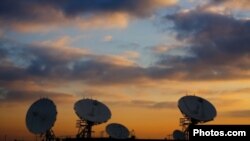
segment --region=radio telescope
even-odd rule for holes
[[[116,123],[112,123],[107,126],[106,127],[106,131],[111,138],[118,139],[128,139],[129,137],[129,131],[126,127],[121,124]]]
[[[79,128],[77,136],[79,138],[91,138],[92,128],[92,126],[100,124],[108,121],[111,117],[111,113],[108,107],[104,104],[96,100],[88,99],[81,99],[75,103],[74,108],[76,115],[81,119],[77,121],[77,127]]]
[[[53,101],[47,98],[43,98],[34,102],[30,107],[27,112],[26,117],[26,125],[29,131],[34,134],[40,134],[42,138],[43,137],[44,137],[46,141],[50,141],[54,139],[55,137],[55,136],[51,128],[52,128],[56,120],[56,118],[57,112],[56,107]]]
[[[208,101],[200,97],[194,96],[185,96],[181,98],[178,103],[178,106],[181,112],[186,116],[192,119],[192,122],[207,122],[213,120],[216,115],[216,110],[214,106]]]
[[[215,107],[208,101],[207,100],[197,96],[192,96],[188,95],[190,96],[185,96],[179,99],[178,104],[178,106],[180,110],[184,117],[180,119],[180,124],[183,128],[184,134],[185,132],[186,137],[188,137],[188,130],[190,125],[195,125],[195,124],[208,122],[212,120],[216,117],[216,112],[217,114]]]

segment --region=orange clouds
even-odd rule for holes
[[[223,1],[226,6],[224,7],[230,8],[243,9],[250,10],[250,1],[248,0],[225,0]]]
[[[115,13],[111,14],[97,15],[89,17],[83,18],[80,17],[70,18],[65,17],[59,13],[58,13],[54,15],[51,15],[55,17],[53,19],[49,19],[44,21],[37,21],[39,22],[33,21],[19,21],[8,24],[2,23],[0,21],[0,25],[10,27],[20,32],[47,32],[55,30],[57,30],[61,27],[74,27],[82,29],[90,29],[88,28],[96,29],[100,28],[102,29],[119,28],[123,28],[127,27],[129,21],[129,17],[127,14],[123,13]]]
[[[36,1],[30,2],[26,1],[22,1],[15,3],[4,1],[0,2],[2,3],[0,8],[4,12],[0,16],[0,25],[6,28],[12,29],[23,32],[48,32],[57,29],[61,27],[75,27],[84,29],[95,28],[123,28],[127,27],[130,17],[136,18],[141,17],[147,17],[153,14],[156,10],[170,6],[174,5],[178,2],[175,0],[157,0],[153,1],[149,0],[127,0],[126,2],[113,0],[100,2],[98,1],[94,2],[84,1],[63,1],[59,3],[55,3],[55,2],[47,0],[43,2]]]
[[[122,53],[122,57],[123,56],[129,59],[138,59],[140,56],[139,52],[133,51],[126,51]]]
[[[226,15],[230,15],[235,12],[238,13],[238,12],[241,13],[244,11],[246,11],[250,10],[250,4],[249,0],[211,0],[210,3],[207,4],[200,7],[200,9],[204,9],[202,10],[207,11],[221,14]],[[245,17],[241,17],[239,18],[243,18]]]
[[[78,18],[75,21],[76,25],[82,29],[95,28],[104,28],[108,29],[113,28],[126,28],[128,24],[129,20],[129,18],[128,14],[124,13],[118,13],[120,12],[116,13],[100,15],[95,16],[84,19]]]

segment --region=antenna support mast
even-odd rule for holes
[[[92,133],[92,127],[94,124],[93,122],[82,120],[77,120],[76,126],[78,129],[77,138],[91,138],[92,136],[91,137]]]

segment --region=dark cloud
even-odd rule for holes
[[[74,67],[72,73],[75,75],[72,75],[74,79],[78,79],[79,78],[84,80],[90,83],[99,83],[104,84],[104,83],[108,84],[123,83],[135,82],[141,78],[145,77],[144,71],[142,68],[135,66],[123,66],[112,64],[96,61],[98,60],[86,60],[88,61],[77,62]]]
[[[74,1],[65,1],[65,3],[61,5],[59,4],[58,3],[57,7],[60,7],[65,14],[68,15],[75,15],[83,13],[92,14],[92,12],[118,12],[124,12],[129,13],[133,15],[140,16],[145,16],[153,13],[151,13],[154,8],[156,8],[159,3],[155,3],[154,1],[148,0],[128,0],[124,1],[110,0],[101,0],[103,1],[95,0],[86,0],[84,1],[78,0]]]
[[[1,88],[0,91],[0,106],[7,105],[17,104],[21,104],[27,102],[31,102],[44,97],[49,98],[53,100],[58,103],[62,102],[64,103],[68,101],[69,102],[75,101],[74,100],[74,96],[71,94],[62,93],[45,91],[39,90],[18,90],[9,90],[5,88]]]
[[[106,84],[137,83],[142,82],[146,79],[151,79],[156,80],[160,79],[187,80],[207,80],[230,79],[249,79],[250,59],[249,55],[250,51],[250,21],[237,19],[232,16],[206,12],[199,9],[193,11],[177,13],[173,15],[169,15],[164,18],[168,21],[172,21],[174,25],[173,29],[177,34],[176,38],[180,41],[185,41],[187,44],[183,47],[177,47],[176,52],[181,51],[181,55],[169,54],[170,51],[160,54],[158,62],[146,68],[143,68],[137,65],[121,65],[125,62],[113,58],[102,55],[96,55],[77,50],[73,48],[57,47],[32,44],[23,44],[2,38],[0,40],[0,80],[5,81],[28,80],[38,81],[45,79],[70,81],[79,80],[91,84]],[[171,48],[172,52],[176,48]]]
[[[107,61],[103,61],[105,56],[99,56],[77,51],[79,50],[72,51],[73,48],[56,47],[30,44],[23,44],[13,41],[0,38],[0,80],[8,81],[21,80],[35,80],[39,79],[62,80],[79,80],[93,84],[114,84],[135,82],[136,83],[146,79],[157,79],[203,80],[226,79],[249,79],[250,59],[249,55],[250,49],[250,21],[246,20],[236,19],[229,15],[224,15],[202,11],[201,9],[191,11],[178,13],[164,17],[167,22],[173,22],[173,30],[177,35],[176,37],[180,42],[185,41],[187,44],[183,47],[178,47],[175,52],[182,51],[181,55],[171,54],[167,51],[160,54],[158,62],[146,68],[135,65],[121,65],[121,62],[113,63],[112,58]],[[151,8],[137,11],[139,9],[126,9],[129,7],[143,7],[150,4],[155,5],[152,1],[136,1],[132,0],[126,1],[115,1],[111,0],[99,1],[63,1],[59,3],[55,1],[20,1],[16,2],[3,0],[0,9],[0,17],[12,18],[19,17],[16,14],[27,16],[33,12],[25,14],[21,11],[31,10],[25,6],[30,6],[35,8],[44,6],[44,8],[50,7],[61,10],[68,15],[77,15],[83,13],[105,11],[103,12],[124,11],[131,12],[138,16],[143,14],[139,13],[145,10],[147,11]],[[171,52],[176,49],[170,47]],[[6,8],[11,6],[12,8]]]
[[[115,58],[100,55],[98,56],[91,54],[86,55],[84,52],[82,53],[78,51],[72,51],[73,48],[57,48],[50,46],[31,45],[23,44],[12,41],[2,39],[0,42],[2,45],[0,49],[4,50],[6,58],[11,62],[8,66],[0,64],[0,80],[6,81],[29,80],[39,81],[48,79],[52,81],[55,80],[78,80],[83,81],[87,83],[104,84],[124,83],[129,82],[136,81],[146,76],[144,69],[137,66],[129,65],[122,65],[122,60],[115,60]],[[112,62],[117,61],[119,62]]]
[[[247,72],[250,68],[250,59],[249,55],[250,51],[250,20],[245,20],[235,19],[234,17],[226,15],[222,15],[214,13],[205,12],[201,10],[195,10],[187,12],[181,12],[173,15],[169,15],[165,17],[168,21],[172,21],[174,24],[173,30],[175,30],[177,34],[176,38],[181,41],[185,41],[187,43],[183,49],[186,53],[186,55],[172,55],[168,54],[162,55],[159,61],[158,60],[158,65],[163,66],[167,69],[163,72],[161,69],[153,73],[161,76],[165,75],[169,76],[170,73],[173,76],[180,77],[186,79],[228,79],[249,78],[249,74]]]
[[[149,79],[153,80],[164,79],[196,80],[227,79],[249,78],[248,71],[250,67],[249,55],[250,49],[248,46],[250,44],[249,35],[250,32],[249,21],[242,21],[229,17],[207,13],[199,13],[193,12],[173,15],[167,18],[174,21],[179,40],[187,40],[189,44],[185,48],[178,48],[190,55],[183,56],[171,55],[166,53],[161,56],[159,61],[155,64],[146,68],[143,68],[137,65],[123,65],[125,61],[115,58],[87,53],[81,50],[75,50],[75,48],[56,47],[32,44],[22,44],[14,41],[0,38],[0,53],[3,54],[0,61],[5,63],[0,63],[0,81],[7,81],[29,80],[36,81],[48,80],[53,81],[81,81],[87,84],[101,84],[106,85],[110,84],[135,83],[139,83]],[[196,18],[204,20],[197,20],[194,26],[188,22],[195,21]]]
[[[0,87],[0,100],[5,99],[6,96],[8,92],[8,90],[4,88]]]
[[[250,110],[240,110],[236,111],[231,111],[224,113],[224,115],[232,117],[239,117],[242,118],[240,117],[245,118],[249,118],[250,116]]]
[[[9,62],[8,66],[4,65],[0,65],[1,70],[0,71],[0,79],[3,80],[12,80],[29,79],[33,76],[48,76],[53,75],[54,71],[55,72],[57,73],[54,75],[60,75],[63,70],[64,72],[67,67],[61,65],[66,64],[70,62],[70,60],[65,60],[64,57],[58,57],[61,55],[59,51],[52,48],[48,49],[47,47],[43,47],[32,45],[27,45],[8,40],[2,39],[0,41],[1,47],[0,45],[1,50],[4,50],[5,54],[5,58],[8,58]]]
[[[65,19],[69,18],[80,17],[78,18],[86,17],[90,17],[95,15],[104,14],[110,14],[118,12],[126,13],[132,16],[139,17],[143,17],[151,15],[156,9],[165,7],[174,4],[175,0],[166,1],[162,0],[153,1],[151,0],[128,0],[124,1],[116,0],[62,0],[59,1],[55,0],[45,0],[41,1],[37,0],[22,0],[18,1],[12,0],[2,0],[0,6],[0,16],[1,24],[6,24],[14,22],[19,23],[19,24],[28,22],[31,23],[49,23],[53,21],[59,20],[58,23],[61,22],[59,17],[64,17]]]
[[[250,1],[248,0],[211,0],[210,2],[210,6],[217,6],[219,5],[231,10],[237,9],[238,10],[242,10],[240,11],[248,10],[246,11],[250,10]]]

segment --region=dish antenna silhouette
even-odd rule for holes
[[[184,118],[180,118],[180,124],[182,127],[182,132],[183,130],[186,138],[187,139],[189,138],[188,131],[188,130],[191,125],[195,125],[195,124],[207,122],[213,120],[216,116],[216,112],[217,114],[215,107],[208,101],[207,100],[197,96],[193,96],[187,95],[189,96],[185,96],[179,99],[178,104],[178,106],[180,110],[184,116]]]
[[[43,137],[44,137],[46,141],[54,140],[55,136],[51,128],[52,128],[56,120],[57,110],[56,111],[56,106],[53,101],[47,98],[43,98],[34,102],[30,107],[27,112],[26,117],[26,125],[29,131],[34,134],[40,134],[42,138]]]
[[[185,133],[179,130],[174,130],[173,135],[173,139],[176,140],[185,140],[186,138],[185,137]]]
[[[216,110],[214,106],[208,101],[200,97],[196,96],[183,96],[178,102],[178,106],[180,110],[184,115],[184,116],[188,117],[192,119],[192,122],[196,123],[201,122],[206,122],[210,121],[214,119],[216,115]]]
[[[117,123],[112,123],[106,126],[106,131],[111,138],[118,139],[128,139],[129,137],[129,131],[124,125]]]
[[[81,120],[77,120],[77,127],[79,128],[77,136],[77,138],[91,138],[92,128],[92,126],[100,124],[108,121],[111,117],[111,113],[108,107],[104,104],[96,100],[88,99],[81,99],[74,104],[74,109],[76,114],[80,119]]]

